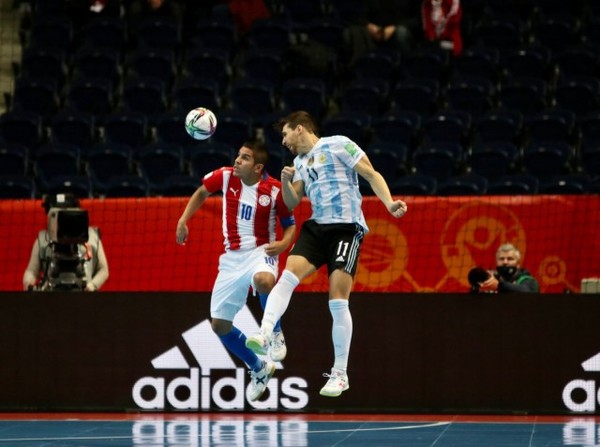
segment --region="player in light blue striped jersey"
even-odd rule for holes
[[[364,151],[355,142],[344,136],[320,137],[316,123],[311,115],[301,110],[290,114],[275,125],[282,135],[282,143],[295,155],[293,167],[284,167],[281,174],[282,193],[285,204],[291,209],[295,208],[305,195],[310,201],[313,214],[302,226],[299,236],[288,257],[285,268],[268,298],[261,325],[261,331],[247,339],[246,345],[258,354],[266,353],[273,331],[273,327],[287,309],[293,292],[301,280],[313,273],[323,265],[327,265],[329,277],[329,308],[333,318],[332,335],[335,358],[331,374],[323,374],[329,379],[319,393],[323,396],[336,397],[349,388],[347,369],[353,327],[349,304],[349,299],[357,266],[362,238],[369,231],[361,208],[362,198],[359,188],[358,175],[364,178],[392,216],[399,218],[407,212],[407,206],[405,202],[393,198],[383,177],[373,167]]]

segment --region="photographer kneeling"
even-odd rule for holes
[[[496,253],[496,271],[488,271],[480,267],[473,268],[469,273],[469,282],[472,288],[472,293],[512,293],[516,292],[525,293],[539,293],[539,283],[531,274],[531,273],[520,266],[521,253],[514,245],[506,243],[500,246]]]
[[[109,276],[108,265],[98,228],[88,226],[88,212],[79,208],[79,200],[71,194],[57,194],[44,197],[43,206],[48,219],[47,229],[41,230],[33,246],[29,263],[23,275],[23,290],[54,291],[95,291],[101,288]]]

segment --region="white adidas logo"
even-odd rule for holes
[[[595,380],[590,380],[576,379],[571,381],[564,387],[562,395],[563,402],[568,409],[574,412],[588,413],[596,411],[596,402],[600,403],[600,390],[597,388]],[[600,372],[600,353],[597,354],[582,362],[581,365],[583,370],[587,372]],[[582,402],[580,397],[576,402],[573,398],[573,392],[580,389],[585,394],[585,398]]]
[[[179,346],[174,346],[151,360],[152,367],[157,370],[189,370],[189,375],[174,378],[168,384],[165,377],[142,377],[132,387],[132,396],[136,405],[143,409],[165,409],[165,400],[176,409],[212,409],[213,404],[222,409],[243,409],[246,402],[258,409],[273,409],[281,405],[288,409],[302,409],[308,404],[308,397],[305,391],[307,384],[305,379],[298,377],[289,377],[281,381],[281,394],[278,388],[279,381],[278,377],[273,377],[267,386],[269,394],[266,400],[250,402],[246,397],[249,378],[246,368],[237,367],[231,356],[218,337],[211,329],[210,321],[204,320],[181,334],[198,367],[189,363]],[[234,323],[243,333],[250,334],[259,331],[259,326],[246,305],[236,316]],[[211,384],[211,370],[235,370],[235,377],[224,377]],[[234,398],[224,398],[221,393],[223,389],[231,387],[235,390]],[[278,370],[284,369],[281,363],[276,363]],[[186,398],[178,397],[185,394]]]

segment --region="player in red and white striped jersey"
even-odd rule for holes
[[[210,194],[222,192],[222,215],[225,252],[219,257],[219,272],[215,281],[211,297],[211,310],[212,328],[229,350],[248,365],[251,371],[252,381],[249,399],[256,400],[263,394],[268,381],[275,371],[275,363],[261,360],[257,355],[245,346],[246,336],[233,325],[234,317],[245,305],[250,285],[257,292],[264,307],[268,295],[274,285],[279,273],[277,256],[289,248],[295,236],[296,228],[294,216],[282,200],[280,181],[268,175],[264,169],[268,159],[268,151],[261,143],[247,142],[240,148],[233,167],[223,167],[205,175],[203,183],[192,195],[177,224],[176,243],[185,244],[189,234],[187,222],[202,205]],[[285,341],[279,325],[279,337],[274,336],[270,351],[271,361],[282,361],[286,353]],[[277,241],[276,224],[278,219],[283,229],[282,238]]]

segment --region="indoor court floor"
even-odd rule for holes
[[[143,447],[373,447],[397,446],[408,447],[515,447],[600,446],[600,417],[582,416],[528,416],[388,415],[245,413],[148,413],[142,414],[68,413],[0,413],[0,446],[63,447],[114,447],[128,446]]]

